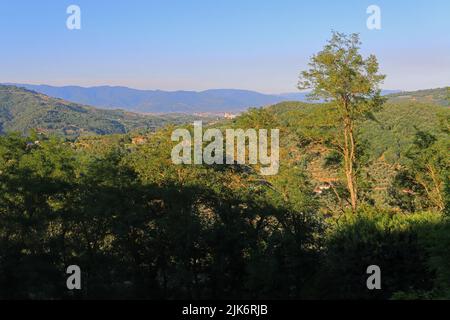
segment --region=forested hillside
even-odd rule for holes
[[[364,164],[360,172],[362,204],[356,215],[349,211],[339,157],[333,149],[335,127],[331,123],[333,107],[327,104],[285,103],[264,109],[253,109],[236,119],[212,125],[219,128],[241,128],[278,127],[281,131],[281,168],[278,175],[266,178],[259,176],[255,167],[241,166],[174,165],[170,159],[172,126],[153,133],[81,137],[72,142],[46,135],[23,137],[11,134],[0,137],[0,298],[306,298],[449,298],[448,252],[450,225],[444,213],[448,211],[448,142],[449,108],[414,103],[387,104],[370,119],[363,122],[357,136],[363,151],[360,156]],[[83,279],[90,289],[74,295],[65,289],[65,267],[70,263],[83,267]],[[365,287],[366,267],[372,264],[380,265],[383,271],[384,291],[368,291]]]
[[[450,299],[450,107],[450,89],[410,93],[406,96],[383,97],[379,88],[386,75],[379,74],[376,56],[362,57],[358,34],[333,33],[332,38],[300,74],[299,89],[310,89],[309,95],[322,103],[287,102],[263,108],[253,108],[233,119],[206,123],[203,128],[216,129],[214,154],[220,161],[208,165],[203,162],[176,164],[172,157],[173,147],[182,145],[187,157],[197,154],[198,145],[172,140],[174,129],[184,129],[184,136],[202,135],[191,123],[170,124],[154,129],[171,121],[186,121],[192,118],[143,117],[118,111],[103,111],[66,102],[14,87],[0,87],[0,103],[3,134],[0,138],[0,299],[103,299]],[[238,147],[222,134],[230,129],[279,129],[279,169],[275,175],[261,175],[259,161],[223,162],[224,154],[218,150],[231,144],[231,151],[249,158],[250,145]],[[82,269],[83,290],[68,291],[65,270],[71,264]],[[367,282],[369,266],[377,266],[382,274],[382,286],[372,291]],[[259,140],[259,159],[263,143],[276,153],[278,142],[264,142],[255,136],[237,140]]]
[[[437,104],[449,107],[450,105],[448,98],[448,86],[447,88],[431,89],[414,91],[410,92],[402,92],[396,93],[389,95],[390,100],[393,102],[408,101],[413,102],[417,102]]]
[[[0,85],[0,133],[15,131],[16,132],[28,133],[32,129],[47,133],[54,133],[70,137],[76,137],[80,135],[125,133],[135,130],[142,130],[155,129],[171,123],[178,124],[193,121],[199,117],[177,114],[159,116],[141,115],[120,110],[102,110],[61,100],[21,88]]]

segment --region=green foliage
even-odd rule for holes
[[[450,225],[449,221],[448,128],[449,110],[441,106],[411,102],[387,104],[369,117],[358,117],[357,130],[360,194],[365,204],[354,214],[349,214],[344,178],[339,167],[343,160],[341,153],[335,151],[340,111],[334,103],[317,104],[289,102],[262,109],[252,109],[235,119],[209,125],[218,128],[280,128],[280,168],[278,176],[260,177],[254,166],[172,165],[170,152],[174,143],[169,139],[175,126],[167,126],[149,133],[147,127],[190,121],[190,117],[143,117],[118,111],[103,111],[68,103],[12,87],[0,87],[0,214],[0,298],[27,299],[93,298],[206,299],[325,299],[450,299]],[[71,264],[81,265],[84,291],[73,293],[67,291],[65,268]],[[365,284],[367,265],[378,264],[382,271],[382,291],[368,291]],[[63,134],[72,140],[55,137],[52,133]],[[124,134],[134,128],[139,132]],[[21,133],[4,133],[13,129]]]
[[[364,201],[386,209],[399,208],[403,210],[412,211],[432,208],[437,206],[429,203],[426,196],[413,195],[409,190],[416,192],[414,185],[418,183],[411,172],[426,174],[419,166],[423,168],[426,162],[417,162],[418,157],[433,164],[440,173],[441,179],[445,180],[445,172],[448,148],[446,142],[449,136],[448,125],[449,109],[440,106],[409,102],[392,104],[387,102],[380,111],[373,113],[373,118],[359,122],[356,138],[358,142],[358,160],[360,164],[359,180],[361,197]],[[336,178],[343,180],[337,165],[342,157],[335,149],[334,137],[338,134],[335,124],[338,115],[331,104],[312,104],[296,102],[286,102],[266,108],[275,115],[285,132],[281,139],[286,141],[285,145],[291,147],[290,154],[299,158],[295,163],[305,168],[311,175],[312,183],[318,185],[325,181],[332,181],[339,193],[345,195]],[[420,131],[433,135],[438,141],[428,150],[418,150],[415,146],[415,136]],[[321,205],[330,209],[340,201],[329,192],[320,196]],[[412,152],[416,148],[414,158]]]
[[[388,95],[391,102],[418,102],[422,103],[439,105],[444,106],[450,106],[449,87],[444,88],[432,89],[413,91],[415,92],[402,92]]]
[[[445,181],[448,180],[450,172],[450,161],[448,155],[450,145],[448,139],[438,139],[434,136],[426,132],[417,131],[413,144],[406,155],[410,160],[407,166],[399,171],[394,181],[397,186],[392,189],[392,195],[399,200],[399,204],[404,203],[409,203],[409,210],[424,209],[429,208],[443,211],[445,207]],[[405,194],[405,187],[411,201],[403,201],[406,199],[398,199],[398,194],[402,187]]]
[[[359,210],[357,215],[349,214],[342,217],[331,231],[327,239],[326,250],[322,272],[325,276],[318,287],[323,290],[320,294],[322,298],[355,299],[388,299],[393,297],[401,298],[393,295],[399,292],[426,292],[434,290],[434,285],[440,283],[436,273],[436,267],[444,267],[439,263],[435,263],[437,259],[446,258],[439,250],[440,242],[447,237],[442,234],[438,235],[434,232],[442,227],[444,221],[441,215],[427,212],[410,215],[400,215],[379,211],[367,207]],[[363,272],[370,265],[378,265],[382,271],[382,290],[371,291],[366,289],[365,284],[368,275]],[[435,234],[436,238],[431,241],[426,242],[430,234]]]
[[[319,245],[316,236],[321,227],[320,219],[314,216],[314,203],[309,203],[306,196],[293,198],[290,206],[271,189],[248,176],[230,169],[224,172],[208,167],[180,167],[163,163],[170,153],[166,143],[166,134],[152,135],[149,145],[130,152],[124,141],[118,140],[100,153],[75,148],[70,144],[54,138],[30,145],[27,139],[13,135],[0,138],[1,171],[0,179],[0,298],[71,298],[70,293],[65,289],[64,270],[68,264],[81,265],[90,290],[83,291],[78,298],[237,298],[300,297],[307,277],[312,272]],[[264,280],[260,282],[260,269],[266,266]]]
[[[279,126],[282,165],[277,176],[263,178],[240,166],[175,166],[170,159],[172,126],[143,136],[144,144],[132,144],[133,135],[117,135],[83,137],[71,142],[36,132],[29,137],[10,133],[0,138],[0,298],[154,298],[158,299],[247,298],[275,299],[344,298],[448,298],[449,268],[448,244],[449,224],[439,213],[425,212],[410,215],[366,206],[356,215],[330,215],[329,205],[338,200],[325,201],[333,192],[320,196],[314,194],[315,175],[308,163],[314,156],[303,151],[320,144],[321,128],[313,127],[316,117],[324,119],[327,106],[286,104],[279,108],[255,109],[228,124],[242,128]],[[440,144],[442,132],[433,136],[421,132],[403,154],[431,161],[445,150]],[[65,287],[65,268],[71,264],[81,265],[87,290],[71,294]],[[368,291],[365,286],[367,265],[381,265],[384,291]],[[340,157],[327,151],[320,162],[333,171]],[[340,185],[336,181],[333,186],[341,193]],[[297,125],[302,120],[307,129]]]
[[[340,105],[339,111],[344,117],[347,112],[352,119],[356,119],[359,115],[364,115],[380,105],[381,100],[380,95],[379,84],[384,80],[385,76],[378,74],[378,63],[376,58],[373,54],[364,59],[360,53],[360,42],[358,34],[345,35],[334,31],[332,37],[322,51],[313,56],[309,65],[310,69],[302,72],[299,82],[299,89],[312,89],[310,96],[313,99],[322,99],[334,101]]]
[[[378,110],[382,105],[384,100],[380,95],[379,86],[386,76],[378,74],[379,65],[374,54],[364,59],[360,53],[360,42],[358,34],[345,35],[334,31],[332,37],[322,51],[312,57],[309,65],[310,69],[301,73],[299,84],[299,89],[313,89],[309,95],[313,99],[324,99],[331,102],[338,112],[338,120],[335,124],[338,128],[339,133],[334,139],[335,150],[343,154],[343,169],[345,176],[352,210],[356,211],[359,201],[358,177],[362,166],[360,157],[362,153],[356,135],[359,120],[373,118],[373,112]]]
[[[433,105],[409,102],[410,103],[387,103],[380,112],[374,114],[375,121],[365,121],[361,126],[359,132],[360,137],[365,140],[370,141],[370,148],[366,148],[372,158],[377,158],[383,156],[388,162],[395,163],[406,164],[410,161],[407,156],[408,151],[414,143],[415,136],[417,131],[423,131],[442,138],[448,137],[448,133],[443,130],[443,126],[441,125],[450,114],[450,110],[442,107]]]

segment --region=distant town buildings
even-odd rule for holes
[[[226,119],[233,119],[237,117],[237,115],[235,114],[230,113],[226,113],[222,116]]]

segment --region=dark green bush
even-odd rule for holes
[[[444,258],[440,249],[442,238],[446,235],[432,232],[443,227],[444,221],[440,214],[425,212],[408,215],[402,214],[392,214],[388,212],[381,212],[372,208],[364,208],[359,211],[357,215],[346,215],[339,220],[327,238],[324,260],[318,287],[321,291],[316,294],[321,298],[356,299],[390,299],[396,291],[411,292],[415,291],[426,292],[433,289],[440,274],[439,268],[444,266],[440,259]],[[366,281],[369,276],[366,271],[369,265],[376,265],[381,268],[382,290],[367,290]]]

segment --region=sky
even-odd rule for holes
[[[80,86],[119,85],[142,89],[181,90],[203,90],[217,88],[230,88],[254,90],[266,93],[295,92],[299,73],[306,68],[309,58],[321,49],[330,37],[332,30],[348,33],[361,33],[363,55],[374,54],[379,58],[381,72],[387,75],[383,89],[412,90],[450,86],[450,0],[340,0],[257,0],[69,0],[42,0],[38,1],[20,0],[0,0],[0,82]],[[81,30],[70,30],[66,27],[67,7],[74,4],[81,8]],[[377,5],[381,11],[381,30],[369,30],[365,24],[370,15],[366,12],[368,5]]]

